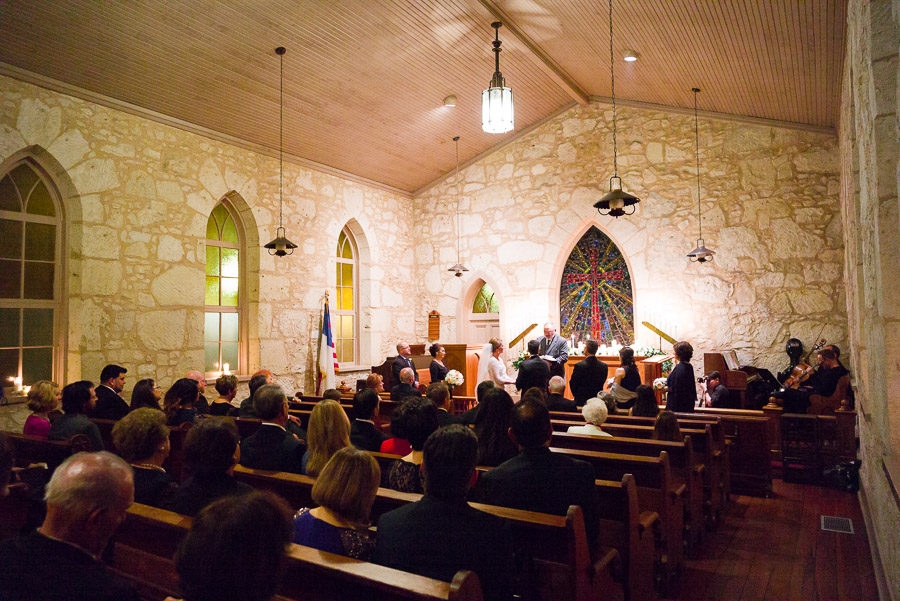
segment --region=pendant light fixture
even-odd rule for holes
[[[499,28],[503,26],[501,22],[494,22],[490,25],[495,29],[495,39],[492,44],[495,55],[495,70],[488,89],[484,90],[482,96],[482,129],[487,133],[503,134],[514,129],[514,116],[513,93],[510,87],[506,87],[505,79],[500,71],[499,62],[501,41],[499,41]]]
[[[456,277],[462,277],[463,272],[469,271],[466,267],[461,264],[460,255],[460,238],[461,234],[460,221],[460,191],[459,168],[459,150],[458,145],[460,137],[456,135],[453,139],[456,149],[456,191],[457,203],[456,210],[457,232],[457,239],[456,243],[457,249],[457,263],[447,270],[453,272]]]
[[[281,256],[292,254],[297,245],[286,238],[283,223],[283,57],[286,51],[285,47],[277,47],[274,52],[280,57],[280,147],[279,159],[280,163],[279,176],[279,226],[276,230],[276,238],[270,242],[264,245],[270,255]]]
[[[612,10],[612,0],[609,0],[609,22],[610,56],[611,93],[613,112],[613,128],[614,174],[610,180],[610,191],[594,204],[601,215],[611,215],[616,218],[623,215],[629,215],[634,213],[636,204],[640,202],[639,198],[623,191],[621,179],[617,172],[616,109],[614,85],[613,29]],[[626,212],[625,207],[631,207],[630,211]]]
[[[695,133],[696,164],[698,199],[698,207],[699,237],[696,248],[687,254],[691,261],[701,263],[711,261],[715,252],[707,248],[702,237],[702,214],[700,202],[700,177],[699,144],[698,114],[697,103],[697,95],[701,90],[698,88],[691,88],[694,95]]]

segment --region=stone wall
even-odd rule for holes
[[[361,276],[361,366],[392,354],[396,335],[412,337],[413,309],[402,299],[412,297],[413,256],[408,223],[395,217],[411,213],[411,199],[288,163],[284,166],[284,219],[288,236],[300,246],[292,257],[276,258],[260,251],[260,245],[273,238],[278,218],[278,160],[5,77],[0,77],[0,170],[27,155],[50,173],[62,196],[67,226],[65,280],[68,326],[59,338],[68,350],[60,380],[96,379],[103,364],[114,361],[127,367],[132,380],[152,376],[167,385],[189,369],[203,366],[204,243],[207,219],[214,205],[226,195],[241,215],[247,234],[249,349],[248,373],[262,367],[270,368],[290,390],[312,389],[323,290],[335,283],[334,256],[339,232],[348,222],[356,235],[365,261]]]
[[[426,333],[424,317],[433,308],[443,315],[441,338],[454,343],[464,339],[466,306],[476,281],[484,278],[501,298],[501,333],[508,341],[527,324],[558,319],[560,272],[574,244],[591,225],[596,225],[620,247],[628,262],[634,286],[636,323],[647,320],[663,325],[679,338],[691,340],[700,359],[704,350],[736,349],[742,362],[777,369],[785,367],[784,343],[793,335],[809,344],[824,323],[823,337],[845,347],[846,331],[837,141],[834,135],[707,118],[699,121],[704,239],[717,254],[713,263],[691,264],[685,254],[695,247],[698,235],[694,116],[629,107],[618,109],[618,167],[626,190],[642,199],[635,214],[617,219],[599,216],[592,204],[607,192],[612,169],[612,111],[609,105],[594,103],[573,108],[461,171],[461,260],[471,271],[459,279],[446,271],[456,261],[455,226],[456,186],[454,176],[416,197],[416,213],[429,216],[416,223],[418,273],[425,286],[417,312],[417,334]],[[638,342],[658,346],[658,338],[637,325]]]
[[[859,421],[862,492],[861,499],[869,527],[869,535],[878,545],[873,561],[880,562],[885,581],[879,583],[884,599],[900,600],[900,500],[896,492],[900,486],[900,297],[900,211],[898,207],[898,134],[900,130],[898,40],[900,36],[900,2],[850,0],[848,18],[848,41],[845,57],[840,126],[841,208],[845,225],[844,230],[848,320],[851,346],[855,349],[852,366],[858,387],[857,402]]]

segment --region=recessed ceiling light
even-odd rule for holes
[[[626,50],[624,53],[624,60],[627,62],[636,62],[640,55],[636,52],[632,50]]]
[[[449,107],[455,107],[457,103],[457,98],[456,96],[451,94],[443,99],[443,105]]]

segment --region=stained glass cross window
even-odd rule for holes
[[[614,338],[619,344],[626,345],[634,343],[633,302],[630,274],[622,253],[609,237],[593,226],[585,234],[572,250],[564,269],[560,285],[560,309],[561,335],[578,341],[592,339],[608,345]]]

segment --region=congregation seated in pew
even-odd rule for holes
[[[160,403],[163,397],[162,392],[162,388],[153,378],[145,378],[137,382],[132,390],[130,407],[132,411],[144,407],[148,407],[153,409],[162,410]]]
[[[237,416],[239,413],[239,408],[233,405],[233,401],[237,393],[238,380],[236,376],[232,374],[227,375],[223,374],[215,381],[215,388],[219,396],[210,404],[209,415],[218,416]]]
[[[410,445],[412,451],[392,464],[388,474],[388,486],[392,489],[400,491],[420,494],[424,492],[424,482],[421,467],[425,442],[432,433],[439,428],[437,409],[430,400],[417,397],[409,397],[402,402],[395,418],[397,425],[404,434]]]
[[[141,408],[132,411],[117,422],[112,430],[113,443],[117,453],[131,465],[134,477],[134,502],[162,508],[169,508],[178,486],[162,466],[170,451],[169,431],[164,413],[158,410],[149,408]]]
[[[586,425],[577,425],[568,427],[567,433],[583,434],[597,436],[613,436],[607,432],[602,431],[601,427],[608,417],[608,407],[606,402],[596,397],[588,400],[582,408],[582,414],[586,422]]]
[[[401,401],[410,396],[422,396],[416,385],[415,376],[416,374],[413,368],[406,367],[399,371],[398,379],[398,383],[393,386],[391,390],[390,397],[391,401]]]
[[[636,397],[635,402],[630,411],[630,415],[636,417],[656,417],[660,411],[653,388],[649,385],[643,384],[636,388]]]
[[[351,446],[350,437],[350,424],[346,413],[337,400],[325,399],[316,404],[311,413],[307,433],[307,449],[301,460],[302,473],[312,477],[316,477],[334,453],[341,448]]]
[[[564,394],[566,386],[565,380],[559,376],[553,376],[549,381],[549,393],[546,399],[547,408],[551,411],[560,411],[577,412],[578,408],[573,400],[565,399]]]
[[[178,380],[169,388],[164,397],[163,409],[167,417],[167,424],[171,426],[178,426],[184,423],[194,423],[199,413],[197,407],[201,394],[201,390],[197,381],[189,378],[183,378]]]
[[[93,382],[83,380],[69,384],[62,389],[62,407],[64,414],[58,417],[51,425],[48,435],[48,440],[65,440],[77,434],[83,434],[88,437],[91,443],[92,450],[97,451],[104,450],[104,444],[98,427],[88,418],[88,414],[95,405],[96,397]]]
[[[248,383],[249,391],[249,396],[241,401],[239,407],[239,417],[254,419],[258,418],[253,403],[254,396],[257,390],[263,386],[274,383],[271,381],[272,375],[270,371],[266,370],[260,370],[253,375]]]
[[[438,413],[438,421],[440,428],[449,425],[462,423],[462,418],[454,415],[450,413],[451,403],[450,390],[444,382],[433,382],[427,386],[426,397],[437,407]]]
[[[59,408],[61,400],[61,388],[54,382],[44,380],[36,382],[32,386],[27,395],[27,408],[33,412],[26,419],[23,429],[24,434],[41,437],[47,439],[51,426],[50,413]]]
[[[350,429],[350,439],[352,444],[359,449],[371,451],[380,451],[382,444],[389,438],[378,429],[374,420],[378,410],[380,399],[374,389],[368,388],[359,391],[354,395],[353,404],[354,419]]]
[[[512,420],[514,403],[510,395],[502,388],[491,387],[484,395],[483,400],[478,404],[479,410],[474,421],[474,431],[478,439],[478,464],[484,466],[496,466],[513,457],[519,452],[515,443],[509,438],[508,433]]]
[[[286,426],[288,422],[288,400],[282,388],[277,385],[265,385],[258,389],[254,395],[254,405],[256,413],[262,421],[259,428],[255,433],[241,441],[241,464],[250,468],[302,473],[302,465],[306,446],[300,437],[287,431]]]
[[[684,439],[680,430],[677,417],[672,411],[663,411],[659,413],[655,424],[652,438],[656,440],[680,442]]]

